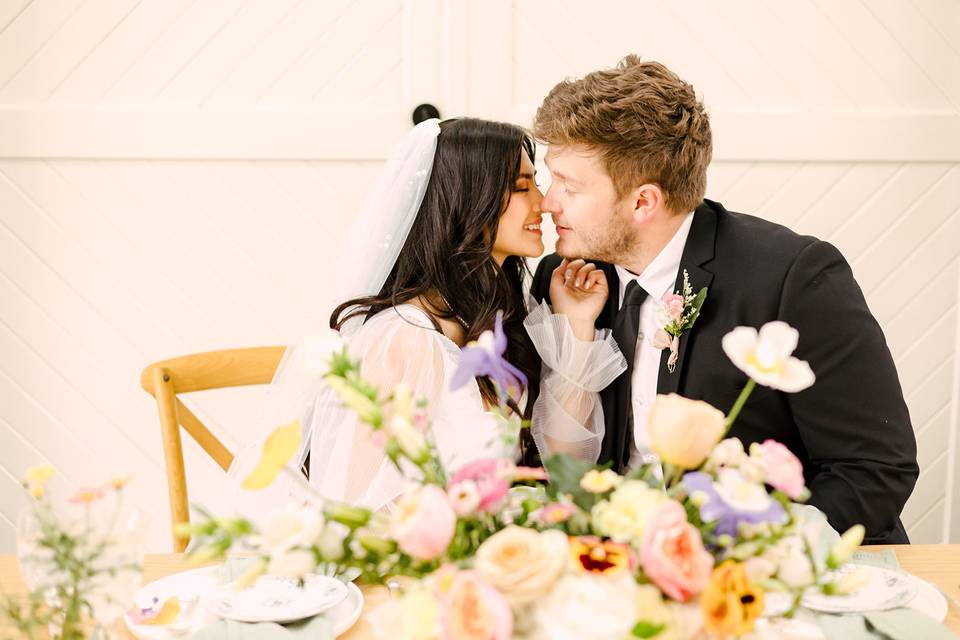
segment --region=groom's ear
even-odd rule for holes
[[[648,222],[655,214],[663,208],[665,199],[662,189],[656,184],[647,183],[642,185],[631,191],[629,198],[633,211],[633,215],[636,222],[641,223]]]

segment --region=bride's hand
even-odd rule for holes
[[[593,264],[580,259],[571,261],[564,259],[551,275],[550,294],[554,312],[568,317],[575,334],[579,339],[587,341],[594,340],[594,323],[605,306],[609,293],[608,284],[604,272]]]

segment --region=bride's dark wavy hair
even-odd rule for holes
[[[349,300],[336,308],[330,318],[330,327],[339,330],[347,320],[358,316],[367,319],[385,309],[406,303],[433,290],[438,291],[453,307],[436,315],[453,320],[457,314],[466,324],[466,340],[476,340],[482,332],[493,328],[497,311],[504,312],[504,327],[508,340],[507,359],[526,374],[530,385],[529,394],[536,394],[539,382],[540,359],[522,324],[525,313],[524,278],[530,271],[522,257],[510,256],[499,267],[491,256],[499,222],[519,179],[521,149],[534,161],[536,144],[527,132],[515,125],[469,118],[442,121],[432,171],[423,201],[407,239],[385,284],[377,295]],[[479,379],[481,391],[488,401],[495,402],[495,393],[489,380]],[[528,402],[524,417],[528,417],[533,405]]]

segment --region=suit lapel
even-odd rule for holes
[[[710,287],[715,275],[702,266],[712,260],[714,256],[717,225],[717,214],[705,201],[695,212],[688,238],[682,256],[674,291],[680,291],[682,287],[684,269],[688,273],[690,284],[694,294],[704,287]],[[672,374],[667,367],[670,356],[670,349],[664,349],[662,353],[657,385],[657,394],[666,394],[678,392],[690,341],[698,329],[695,324],[691,330],[681,335],[679,342],[677,364]],[[709,290],[704,306],[710,304]]]

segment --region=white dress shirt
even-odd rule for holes
[[[633,441],[631,445],[630,469],[639,466],[641,456],[649,452],[647,429],[648,415],[656,397],[661,356],[661,350],[654,347],[651,341],[657,330],[664,327],[659,312],[664,294],[673,292],[678,277],[682,255],[689,233],[694,213],[690,212],[669,242],[639,276],[618,265],[615,266],[619,280],[619,303],[622,307],[626,287],[633,279],[649,294],[640,307],[638,335],[631,378],[631,399],[633,411]]]

